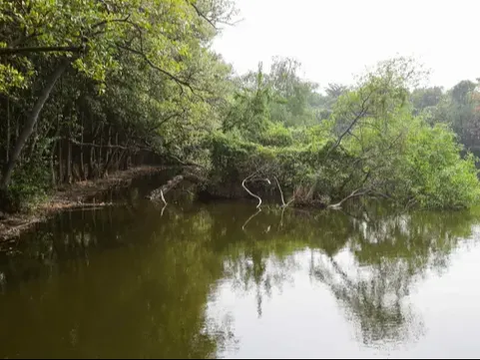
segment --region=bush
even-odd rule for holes
[[[293,138],[290,130],[286,128],[280,124],[275,124],[270,126],[266,132],[261,135],[259,143],[265,146],[286,147],[293,145]]]
[[[2,193],[1,197],[2,208],[8,212],[15,212],[28,210],[46,197],[49,186],[49,176],[48,167],[40,161],[32,161],[18,167],[13,174],[11,183],[7,190]]]
[[[408,142],[405,158],[406,169],[405,173],[411,180],[411,188],[412,194],[422,207],[433,208],[458,208],[469,207],[477,202],[480,198],[480,185],[478,179],[478,171],[475,165],[476,159],[470,152],[462,159],[460,155],[462,148],[457,142],[455,134],[444,125],[436,124],[433,128],[425,125],[421,129],[411,133]]]

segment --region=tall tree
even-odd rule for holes
[[[42,0],[21,2],[13,1],[3,1],[0,5],[2,27],[5,41],[1,42],[0,55],[4,59],[0,68],[3,85],[8,82],[3,79],[11,77],[15,79],[14,83],[24,84],[29,74],[36,87],[40,88],[35,102],[27,117],[2,176],[0,187],[4,189],[8,186],[13,170],[28,139],[32,133],[41,112],[55,85],[66,69],[70,66],[83,73],[89,78],[97,82],[100,91],[105,91],[105,80],[108,72],[122,68],[119,58],[120,54],[130,53],[136,55],[149,66],[159,72],[166,80],[174,82],[181,93],[200,91],[185,71],[186,65],[199,48],[206,44],[216,32],[216,22],[224,20],[224,14],[229,14],[231,4],[227,1],[162,0],[100,1],[71,0],[59,1]],[[42,77],[34,76],[39,59],[44,59],[54,64],[50,76],[44,81]]]

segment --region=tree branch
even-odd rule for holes
[[[365,189],[364,191],[360,191],[363,190],[360,188],[355,190],[349,195],[336,204],[329,205],[327,208],[328,209],[332,209],[336,210],[340,209],[342,204],[346,201],[354,197],[357,197],[362,196],[368,194],[369,190],[370,189]]]
[[[42,52],[79,52],[84,48],[81,46],[56,46],[54,47],[36,47],[14,48],[0,48],[0,55],[13,55],[21,53]]]
[[[177,84],[185,86],[189,88],[193,94],[196,94],[194,90],[191,85],[187,82],[180,79],[174,75],[162,69],[156,65],[150,60],[146,54],[142,52],[132,48],[119,44],[117,44],[118,47],[125,50],[140,56],[153,68],[158,71],[165,75],[177,83]]]
[[[158,200],[159,197],[166,206],[167,203],[164,196],[164,194],[165,194],[184,180],[184,176],[182,175],[177,175],[165,184],[151,192],[146,198],[150,199],[151,200]]]
[[[277,177],[275,175],[274,178],[275,180],[280,193],[282,204],[283,207],[287,206],[286,205],[283,192],[281,188],[280,184]]]
[[[157,130],[165,123],[171,119],[178,116],[183,115],[186,113],[186,109],[182,109],[184,110],[181,112],[176,112],[171,114],[165,118],[161,120],[158,124],[156,124],[155,128],[152,130]]]
[[[32,34],[28,35],[21,35],[20,37],[13,41],[10,48],[15,48],[26,41],[27,39],[31,39],[36,37],[40,35],[38,34],[35,29],[34,32]]]
[[[339,146],[342,140],[351,130],[362,117],[366,114],[368,109],[366,106],[367,102],[369,99],[372,93],[369,93],[366,98],[362,101],[360,112],[358,113],[350,124],[344,132],[340,135],[335,143],[330,149],[327,153],[326,156],[327,156],[334,150]]]
[[[172,154],[168,154],[168,156],[177,161],[181,164],[185,166],[190,166],[197,167],[202,169],[206,169],[205,166],[195,163],[190,162],[186,162],[182,160],[176,156]]]
[[[256,207],[258,209],[259,209],[262,203],[262,199],[258,196],[253,193],[246,187],[245,182],[251,178],[256,173],[254,173],[244,179],[242,182],[242,186],[246,191],[249,194],[253,197],[254,197],[259,201]]]
[[[294,198],[293,198],[287,203],[285,203],[285,200],[283,192],[277,177],[275,175],[274,178],[277,184],[281,197],[282,203],[282,207],[285,208],[294,201]],[[282,214],[283,216],[283,211]]]
[[[98,23],[93,25],[92,28],[96,28],[108,24],[106,23],[119,22],[129,23],[135,26],[139,26],[127,20],[130,18],[131,14],[128,14],[125,18],[122,19],[118,19],[104,20]]]
[[[135,146],[130,147],[126,146],[109,144],[104,145],[100,144],[92,143],[86,143],[78,141],[74,139],[64,138],[64,140],[68,140],[69,141],[73,144],[80,146],[88,146],[98,148],[120,149],[125,150],[135,150],[140,151],[138,150],[152,151],[152,149],[148,148],[143,148]]]
[[[189,2],[190,4],[195,10],[198,15],[205,20],[216,30],[216,28],[215,24],[202,13],[194,3],[190,2]]]

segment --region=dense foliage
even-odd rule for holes
[[[369,196],[384,197],[402,205],[441,208],[469,207],[480,198],[475,159],[469,151],[477,151],[480,144],[479,99],[475,82],[463,81],[446,93],[440,88],[418,88],[415,83],[419,74],[413,63],[401,58],[383,62],[373,71],[360,78],[355,86],[329,84],[324,94],[319,93],[318,85],[299,77],[300,62],[286,58],[275,58],[268,72],[260,65],[258,70],[239,76],[210,47],[219,27],[235,17],[235,8],[229,0],[65,0],[17,1],[0,1],[0,115],[3,119],[0,131],[0,148],[3,170],[0,184],[2,209],[15,210],[62,184],[105,176],[112,171],[147,162],[199,163],[208,170],[208,193],[226,196],[246,196],[241,181],[247,181],[249,188],[278,195],[278,186],[295,205],[338,205],[351,198]]]
[[[0,114],[2,121],[0,150],[4,169],[0,185],[3,191],[3,205],[9,204],[16,208],[26,198],[43,193],[53,186],[106,175],[111,171],[145,161],[145,154],[158,153],[173,155],[192,152],[202,135],[208,133],[219,119],[226,104],[222,94],[227,93],[229,68],[209,47],[220,23],[228,22],[236,12],[229,0],[100,0],[18,1],[2,0],[0,4]]]
[[[260,68],[256,76],[248,75],[244,81],[244,86],[225,121],[224,133],[214,137],[212,141],[212,162],[217,184],[239,181],[254,174],[253,180],[264,184],[266,179],[277,177],[285,190],[289,191],[297,205],[302,203],[328,205],[334,201],[338,205],[350,198],[364,196],[384,197],[403,205],[433,208],[458,208],[471,206],[479,199],[480,190],[474,156],[458,142],[458,136],[451,130],[457,128],[447,121],[432,121],[431,114],[442,110],[435,107],[440,101],[436,90],[411,90],[422,76],[411,61],[402,58],[380,63],[377,68],[360,79],[351,89],[332,84],[327,91],[327,99],[321,99],[311,84],[287,73],[283,78],[275,72],[279,68],[287,68],[286,64],[274,66],[271,74],[265,75]],[[285,88],[306,89],[285,94],[280,91]],[[425,108],[419,109],[417,104],[426,104]],[[290,114],[286,123],[284,113]],[[458,127],[466,132],[464,125]],[[248,80],[255,77],[255,83]],[[470,113],[465,119],[472,119]],[[294,107],[296,112],[289,112]]]

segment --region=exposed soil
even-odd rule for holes
[[[81,207],[98,207],[112,205],[108,203],[88,203],[87,200],[93,197],[98,196],[110,189],[128,187],[135,178],[152,174],[157,173],[165,169],[165,167],[142,166],[129,169],[129,170],[112,173],[107,177],[100,179],[78,182],[71,185],[64,186],[45,202],[40,204],[32,211],[27,214],[20,214],[6,215],[0,221],[0,241],[5,240],[9,240],[20,235],[24,231],[30,228],[35,224],[39,222],[44,221],[49,217],[63,210]]]

